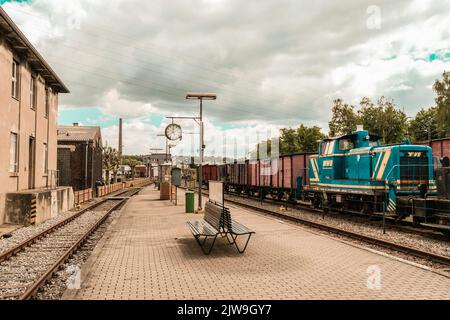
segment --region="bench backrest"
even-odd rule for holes
[[[210,224],[217,229],[224,228],[229,228],[231,225],[231,216],[228,208],[220,206],[210,202],[207,202],[205,208],[205,212],[204,219]]]
[[[220,207],[209,202],[207,202],[205,207],[204,220],[210,224],[212,226],[218,230],[222,227],[222,222],[221,224],[222,218],[223,208]]]

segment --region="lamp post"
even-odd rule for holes
[[[200,153],[199,176],[199,181],[198,202],[198,212],[202,211],[202,167],[204,151],[205,148],[204,141],[203,114],[203,100],[217,100],[217,95],[213,93],[186,93],[186,99],[191,100],[200,100],[200,111],[198,120],[200,121],[198,123],[200,127]]]

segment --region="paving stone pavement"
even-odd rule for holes
[[[245,254],[241,255],[223,239],[218,240],[210,256],[204,256],[186,225],[186,221],[198,219],[202,216],[185,214],[183,202],[184,193],[180,192],[179,206],[175,207],[168,201],[157,201],[159,193],[152,187],[148,187],[129,201],[116,222],[108,232],[83,269],[82,286],[80,290],[67,292],[64,299],[259,299],[450,299],[450,279],[432,272],[311,232],[301,227],[232,206],[231,211],[235,219],[256,231]],[[374,276],[378,269],[381,273],[380,282]]]

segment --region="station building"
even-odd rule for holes
[[[0,225],[4,223],[24,223],[30,219],[30,214],[36,220],[45,220],[45,215],[56,215],[58,210],[63,210],[70,206],[70,189],[57,188],[57,165],[56,161],[57,145],[56,133],[58,105],[58,94],[70,92],[45,60],[28,40],[2,8],[0,7],[0,108],[0,134],[1,138],[0,149]]]
[[[155,178],[159,176],[159,166],[165,163],[172,163],[172,158],[171,154],[167,153],[154,153],[152,154],[143,156],[143,163],[147,168],[148,176],[151,178]]]

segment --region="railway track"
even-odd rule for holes
[[[432,239],[444,241],[449,241],[450,239],[448,236],[437,231],[422,226],[418,226],[411,222],[401,220],[397,220],[391,217],[386,217],[386,226],[390,229],[400,231],[400,232],[418,235]],[[355,219],[355,221],[365,221],[363,223],[375,225],[375,221],[381,221],[382,216],[368,215],[350,211],[342,211],[330,210],[329,213],[339,214],[341,217],[345,217],[347,219]],[[262,202],[277,205],[286,206],[311,212],[315,212],[323,215],[324,213],[321,209],[311,208],[309,205],[296,203],[288,203],[285,201],[269,198],[265,198]],[[228,195],[230,195],[241,198],[242,196],[231,191]],[[256,201],[261,201],[255,197],[250,197],[249,199]]]
[[[448,257],[439,255],[409,247],[372,237],[326,225],[297,217],[291,216],[270,210],[254,206],[237,201],[228,199],[226,201],[242,207],[244,207],[271,215],[281,219],[288,220],[308,226],[317,229],[349,238],[396,251],[423,259],[429,260],[433,262],[445,265],[450,267],[450,258]]]
[[[0,299],[23,300],[30,299],[53,275],[83,244],[86,239],[106,220],[111,213],[122,205],[130,197],[139,192],[142,188],[135,188],[115,194],[111,197],[102,200],[88,207],[39,233],[0,255]]]
[[[304,225],[306,226],[350,239],[367,244],[398,252],[421,259],[423,259],[438,264],[447,270],[450,266],[450,257],[440,255],[391,242],[377,238],[346,230],[324,224],[301,218],[302,217],[288,215],[265,208],[263,208],[231,199],[229,197],[225,197],[225,201],[245,208],[261,212],[279,219],[286,220]],[[202,193],[208,195],[207,191]]]

